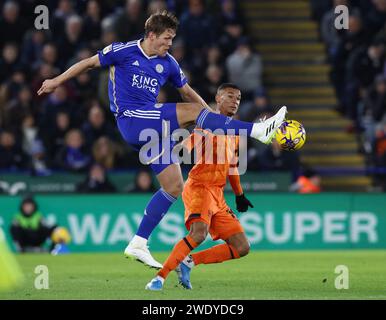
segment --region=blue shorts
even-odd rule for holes
[[[171,164],[179,162],[172,152],[175,142],[171,140],[171,133],[175,130],[179,128],[176,112],[176,103],[170,103],[158,104],[150,103],[132,107],[119,114],[116,118],[119,131],[126,142],[139,152],[140,161],[144,164],[150,165],[154,173],[157,175]]]

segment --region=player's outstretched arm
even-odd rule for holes
[[[207,103],[203,100],[201,96],[192,88],[191,88],[189,84],[185,84],[185,85],[178,89],[179,92],[182,98],[185,102],[188,102],[197,103],[211,110]]]
[[[97,54],[89,58],[84,59],[71,66],[68,70],[56,77],[52,79],[48,79],[43,82],[41,87],[37,92],[38,95],[43,95],[41,94],[53,92],[58,86],[70,79],[75,77],[84,72],[97,67],[100,67],[100,62]]]

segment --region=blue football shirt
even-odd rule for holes
[[[130,110],[142,105],[151,103],[155,103],[160,89],[166,82],[170,82],[175,88],[180,88],[186,84],[187,80],[177,61],[168,53],[164,57],[158,56],[147,56],[140,46],[141,39],[125,43],[119,42],[113,43],[98,52],[100,63],[102,67],[110,67],[108,88],[111,111],[116,114],[120,114],[126,110]]]

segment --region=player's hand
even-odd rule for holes
[[[254,207],[250,201],[245,197],[244,193],[236,197],[236,201],[237,209],[239,212],[245,212],[247,211],[249,207],[254,208]]]
[[[37,92],[37,93],[39,96],[46,93],[50,93],[54,91],[59,85],[54,79],[48,79],[43,82],[41,87],[40,88]]]

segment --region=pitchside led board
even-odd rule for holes
[[[250,242],[252,250],[311,249],[327,249],[386,248],[386,196],[379,194],[370,195],[341,193],[331,194],[313,195],[273,194],[250,194],[249,197],[255,208],[245,213],[238,215]],[[50,221],[66,227],[70,230],[72,237],[71,250],[75,252],[100,251],[122,251],[135,232],[142,216],[144,208],[151,195],[114,195],[88,196],[78,195],[62,196],[36,196],[41,211]],[[187,233],[184,225],[182,200],[178,200],[171,208],[150,238],[150,248],[154,251],[170,251],[176,242]],[[12,215],[17,211],[20,201],[20,197],[0,197],[0,225],[6,233],[9,241],[9,227]],[[230,194],[226,197],[233,210],[234,197]],[[212,245],[211,239],[205,242],[204,247]]]

